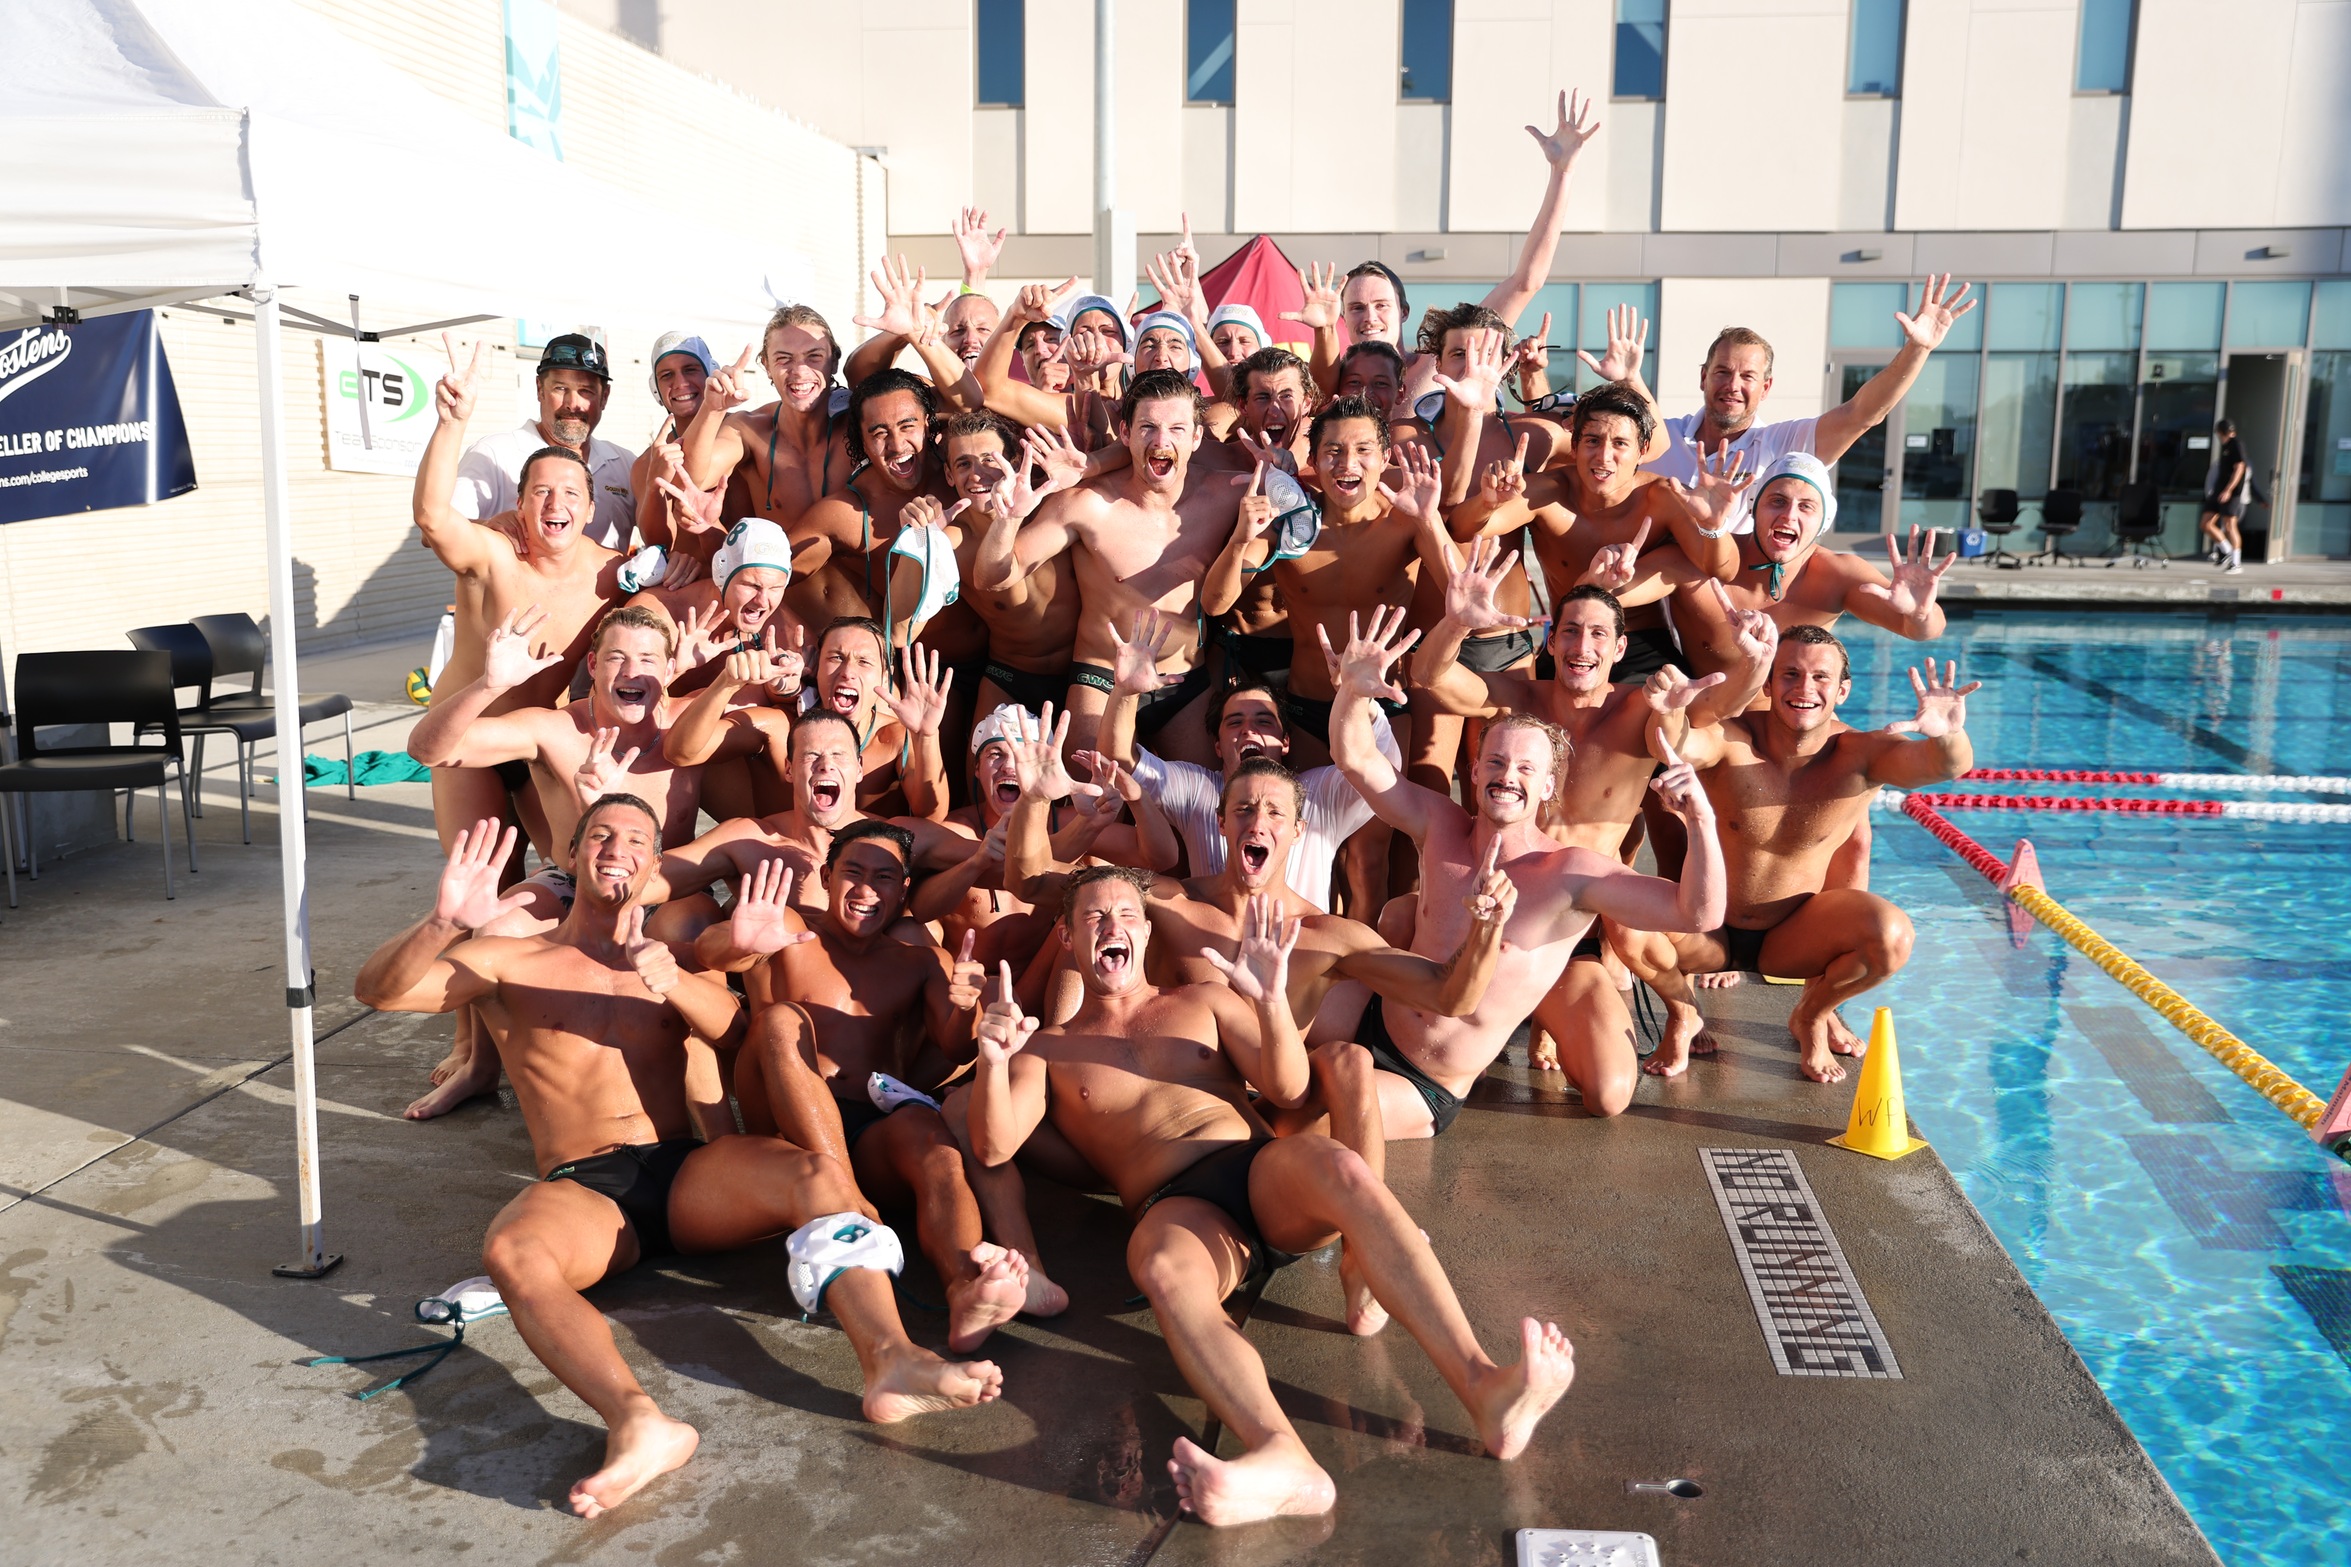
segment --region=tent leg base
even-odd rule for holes
[[[295,1279],[315,1279],[323,1277],[339,1266],[344,1260],[343,1254],[322,1254],[315,1260],[274,1266],[271,1271],[274,1276]]]

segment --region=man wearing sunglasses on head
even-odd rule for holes
[[[566,333],[549,340],[536,367],[537,416],[508,431],[488,436],[473,444],[461,459],[451,505],[461,516],[484,522],[516,507],[520,472],[533,453],[554,446],[579,453],[591,475],[595,509],[583,536],[608,548],[625,550],[631,546],[635,525],[635,500],[630,477],[636,453],[593,435],[610,398],[609,359],[603,346],[584,334]]]

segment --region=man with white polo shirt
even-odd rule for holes
[[[530,455],[549,446],[579,452],[591,476],[595,510],[583,536],[609,549],[628,549],[635,530],[635,499],[630,476],[636,453],[593,435],[610,395],[609,359],[603,346],[582,333],[566,333],[553,338],[543,350],[535,373],[539,415],[509,431],[489,436],[473,444],[462,457],[450,503],[459,516],[483,522],[516,508],[520,473]]]

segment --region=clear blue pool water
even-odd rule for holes
[[[2339,1567],[2351,1559],[2351,1170],[2065,943],[2037,925],[2018,950],[1990,886],[1914,822],[1879,812],[1872,884],[1912,912],[1920,937],[1912,964],[1881,993],[1897,1016],[1911,1112],[2229,1567]],[[1934,651],[1987,683],[1968,713],[1979,764],[2351,775],[2351,621],[1984,612],[1954,623]],[[2053,897],[2325,1099],[2351,1056],[2351,826],[1966,810],[1950,819],[2005,860],[2020,835],[2034,840]],[[1905,668],[1923,649],[1853,626],[1854,691],[1843,716],[1865,726],[1912,712]],[[2047,785],[1981,784],[1982,791],[2060,792]],[[2096,787],[2064,792],[2153,795],[2147,787]],[[1865,1006],[1847,1013],[1866,1032]]]

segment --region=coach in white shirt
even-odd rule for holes
[[[1701,372],[1702,410],[1663,421],[1670,447],[1643,468],[1691,486],[1697,483],[1701,459],[1728,448],[1745,456],[1745,471],[1758,474],[1789,453],[1803,451],[1833,465],[1869,430],[1881,424],[1914,383],[1927,358],[1958,318],[1977,307],[1964,283],[1953,291],[1948,275],[1928,277],[1917,315],[1893,312],[1906,340],[1891,362],[1844,403],[1816,417],[1760,425],[1755,422],[1773,383],[1774,357],[1768,341],[1748,328],[1725,328],[1711,344]],[[1751,490],[1732,529],[1739,533],[1752,532]],[[1891,532],[1891,516],[1881,519]]]
[[[546,344],[535,375],[540,417],[472,444],[460,461],[452,505],[459,514],[482,522],[516,507],[521,469],[531,454],[553,445],[581,453],[592,477],[596,511],[584,535],[607,548],[627,550],[635,530],[635,503],[630,476],[636,453],[592,435],[610,398],[610,373],[606,351],[591,338],[577,333],[560,335]]]

